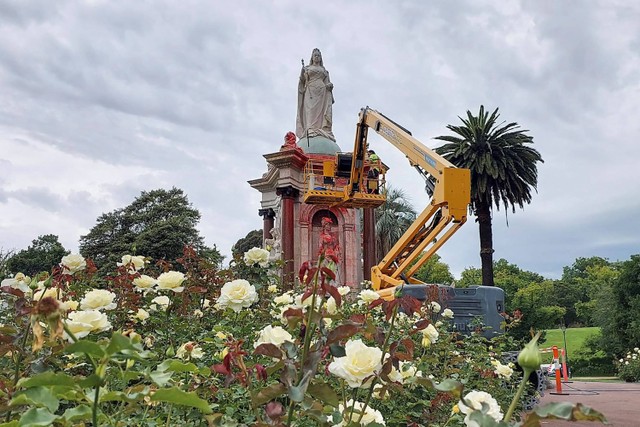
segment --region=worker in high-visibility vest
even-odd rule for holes
[[[368,193],[379,194],[379,188],[378,177],[380,173],[380,159],[378,155],[372,150],[367,150],[368,158],[370,165],[369,169],[367,173],[368,183],[367,187]]]

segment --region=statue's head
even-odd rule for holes
[[[321,53],[319,49],[315,48],[312,52],[310,63],[310,64],[314,65],[312,64],[323,66],[323,62]]]

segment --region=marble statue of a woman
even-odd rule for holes
[[[310,64],[302,67],[298,89],[298,103],[296,127],[296,134],[298,138],[310,138],[316,136],[322,136],[335,142],[335,138],[332,132],[332,105],[334,101],[333,94],[333,85],[330,81],[328,71],[324,68],[322,57],[320,50],[316,48],[312,53]]]

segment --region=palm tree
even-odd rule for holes
[[[416,219],[416,212],[410,203],[407,195],[403,190],[387,185],[385,190],[386,202],[375,210],[376,248],[378,260],[387,253]]]
[[[526,144],[533,144],[533,138],[525,134],[526,130],[521,130],[517,123],[497,123],[499,116],[497,107],[490,115],[481,105],[477,118],[468,110],[466,118],[459,117],[464,126],[447,125],[447,129],[456,134],[449,136],[440,136],[435,138],[447,142],[435,150],[456,166],[471,169],[471,210],[476,216],[479,225],[480,251],[483,285],[493,286],[493,269],[492,208],[494,204],[499,211],[501,204],[507,209],[510,205],[514,214],[516,204],[522,209],[525,203],[530,203],[532,198],[531,189],[537,190],[537,162],[543,162],[540,153]]]

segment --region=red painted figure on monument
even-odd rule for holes
[[[328,217],[324,217],[321,221],[322,226],[322,230],[320,234],[320,246],[318,252],[318,256],[324,253],[325,258],[331,267],[332,267],[331,263],[337,264],[339,259],[340,253],[339,243],[338,240],[331,231],[332,219]]]

